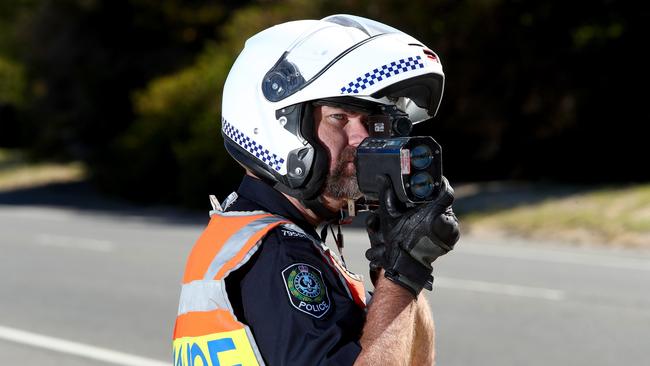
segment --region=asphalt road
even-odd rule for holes
[[[189,250],[207,221],[207,216],[178,216],[147,211],[106,211],[27,205],[0,205],[0,365],[155,365],[171,364],[170,341],[184,263]],[[650,364],[650,253],[636,251],[568,248],[558,245],[464,237],[454,251],[435,264],[435,290],[428,295],[437,325],[438,365],[577,365]],[[367,242],[361,231],[347,230],[345,256],[352,270],[366,272],[362,254]]]

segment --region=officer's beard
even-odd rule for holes
[[[362,197],[358,184],[356,170],[353,165],[349,164],[351,161],[353,164],[356,156],[356,148],[348,146],[342,152],[333,171],[328,174],[324,194],[333,198],[340,199],[357,199]]]

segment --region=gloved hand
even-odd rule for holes
[[[432,289],[432,263],[435,259],[453,249],[460,236],[458,221],[451,208],[454,197],[452,188],[444,177],[439,195],[433,201],[408,209],[396,197],[389,178],[381,175],[380,207],[369,216],[366,221],[371,247],[365,254],[370,261],[371,277],[377,274],[380,268],[384,268],[386,277],[406,288],[416,297],[423,288]]]

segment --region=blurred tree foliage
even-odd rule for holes
[[[16,106],[20,106],[23,102],[24,96],[24,92],[25,84],[23,66],[5,58],[0,57],[0,79],[2,82],[0,85],[0,103]]]
[[[219,130],[220,92],[229,68],[248,36],[271,25],[294,19],[317,18],[336,13],[352,13],[385,22],[417,37],[441,55],[447,78],[445,94],[439,114],[433,121],[416,127],[416,132],[433,135],[444,146],[445,172],[453,181],[510,178],[573,181],[606,181],[649,180],[650,172],[636,161],[644,155],[644,137],[639,126],[648,121],[650,113],[644,104],[645,91],[637,92],[636,84],[647,86],[648,76],[643,58],[636,56],[645,40],[641,27],[650,19],[647,9],[629,3],[606,0],[566,3],[547,1],[464,0],[408,1],[385,0],[311,1],[301,0],[234,2],[154,0],[103,1],[99,0],[12,0],[0,6],[0,103],[19,111],[20,130],[2,134],[0,145],[12,139],[3,136],[30,134],[29,148],[44,156],[83,159],[90,164],[95,181],[109,191],[148,202],[178,202],[203,207],[208,193],[224,194],[233,189],[241,173],[224,152]],[[9,119],[0,113],[0,127]]]
[[[195,56],[203,47],[204,40],[218,37],[218,28],[226,19],[231,10],[227,3],[214,3],[209,1],[153,0],[105,1],[97,0],[42,0],[22,25],[21,35],[23,60],[29,73],[34,92],[29,113],[36,134],[33,146],[42,155],[80,158],[92,164],[106,158],[110,144],[121,136],[134,119],[130,96],[132,91],[142,88],[154,77],[168,73],[191,64]]]
[[[18,25],[24,18],[26,11],[34,6],[34,1],[28,0],[8,0],[0,4],[0,146],[13,147],[25,143],[26,137],[19,127],[20,122],[17,111],[24,107],[27,94],[27,83],[24,66],[20,61],[17,53],[18,45]]]
[[[102,177],[101,181],[135,198],[168,202],[182,202],[187,205],[198,207],[207,205],[207,194],[216,193],[222,196],[233,190],[241,179],[243,171],[224,151],[220,130],[220,96],[225,79],[232,63],[249,36],[272,25],[307,15],[312,17],[317,15],[310,12],[312,1],[298,1],[291,4],[283,3],[262,7],[259,3],[240,10],[232,16],[222,29],[222,39],[218,42],[208,42],[195,63],[173,74],[156,78],[149,83],[148,87],[134,94],[133,99],[137,118],[118,142],[110,163],[116,165],[98,171],[110,173],[122,169],[122,174]]]

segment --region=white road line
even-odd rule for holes
[[[465,253],[477,255],[507,258],[521,259],[547,262],[575,264],[596,266],[617,268],[650,271],[650,259],[646,258],[637,258],[617,256],[615,253],[608,254],[578,253],[568,251],[539,248],[530,248],[484,244],[471,244],[457,247],[456,253]]]
[[[501,245],[489,243],[483,243],[480,238],[469,236],[465,239],[461,238],[461,241],[450,255],[462,255],[466,254],[506,258],[520,259],[553,263],[574,264],[613,268],[647,271],[650,271],[650,256],[645,254],[634,257],[630,254],[622,255],[614,250],[600,250],[561,248],[551,248],[540,246],[529,246]],[[350,238],[349,241],[369,246],[367,235],[362,229],[351,228],[345,231],[345,235]],[[629,253],[635,253],[631,251],[623,251]]]
[[[0,326],[0,339],[7,340],[13,342],[51,350],[62,353],[70,354],[114,364],[128,366],[167,366],[171,363],[137,356],[102,348],[55,338],[24,331],[8,327]]]
[[[112,242],[107,240],[100,240],[96,239],[58,235],[48,234],[38,234],[35,238],[35,240],[38,245],[55,247],[89,250],[103,252],[109,252],[113,250],[114,246]]]
[[[0,204],[0,216],[9,219],[14,219],[27,220],[24,222],[32,222],[35,220],[53,221],[62,222],[69,222],[74,218],[72,213],[66,210],[47,207],[24,207]]]
[[[522,297],[529,297],[555,301],[560,301],[565,299],[565,292],[560,290],[516,285],[499,283],[480,281],[459,279],[444,277],[436,277],[434,281],[434,287],[463,290]]]

